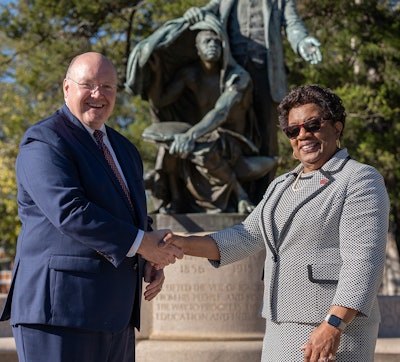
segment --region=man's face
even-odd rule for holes
[[[196,41],[196,45],[198,52],[199,57],[204,61],[211,62],[216,62],[220,60],[222,52],[222,43],[220,37],[212,31],[201,31],[197,36]]]
[[[112,64],[95,54],[86,54],[77,60],[69,71],[64,82],[64,96],[66,103],[72,114],[76,117],[83,123],[93,129],[98,129],[102,126],[112,113],[115,103],[117,91],[117,78],[115,70]]]

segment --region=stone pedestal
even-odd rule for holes
[[[378,338],[400,338],[400,295],[395,296],[383,295],[378,296],[379,304],[381,315],[381,320]]]
[[[262,304],[263,284],[262,280],[264,252],[241,261],[215,270],[206,259],[188,256],[165,269],[166,280],[162,292],[151,302],[142,301],[142,331],[138,334],[137,353],[137,360],[141,362],[159,361],[161,355],[164,362],[202,361],[259,362],[260,360],[265,323],[260,314]],[[243,215],[231,214],[189,214],[185,215],[154,215],[156,229],[168,228],[177,233],[207,233],[229,227],[243,220]]]

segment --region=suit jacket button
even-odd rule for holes
[[[134,263],[133,268],[135,270],[137,270],[138,264],[139,263]]]

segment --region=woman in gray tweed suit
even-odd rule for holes
[[[376,169],[351,159],[346,150],[338,147],[345,123],[346,114],[339,97],[327,89],[314,85],[298,87],[289,93],[279,105],[279,121],[281,127],[290,140],[294,157],[301,162],[294,170],[275,179],[268,188],[262,200],[253,212],[241,224],[207,236],[170,236],[165,240],[182,248],[185,254],[206,257],[217,267],[237,261],[266,248],[263,316],[266,320],[266,331],[263,345],[262,362],[294,361],[318,362],[335,360],[342,362],[373,361],[380,317],[377,296],[383,273],[388,225],[389,201],[383,178]]]

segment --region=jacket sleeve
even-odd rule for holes
[[[341,269],[336,293],[332,304],[355,309],[368,316],[373,305],[374,299],[378,293],[383,274],[389,217],[389,199],[382,176],[372,167],[365,164],[360,167],[355,167],[348,184],[347,193],[344,203],[339,228],[340,252],[343,263]]]

